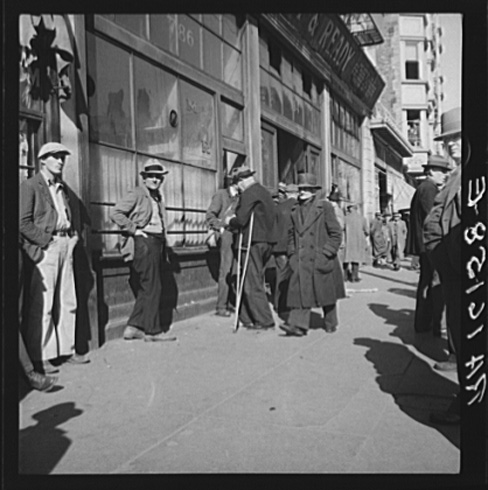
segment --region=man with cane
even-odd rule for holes
[[[237,312],[238,320],[245,328],[253,330],[265,330],[274,327],[274,322],[270,306],[267,299],[264,283],[265,267],[272,254],[273,245],[277,242],[277,218],[276,207],[269,192],[259,183],[254,178],[255,171],[246,166],[234,168],[230,175],[237,184],[240,194],[240,198],[235,215],[225,219],[231,230],[236,230],[241,234],[239,238],[238,263],[242,265],[240,282],[237,286]]]

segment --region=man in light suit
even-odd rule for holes
[[[389,234],[391,243],[391,249],[393,264],[393,269],[397,271],[400,270],[400,263],[404,256],[405,243],[406,243],[407,230],[406,223],[402,220],[399,212],[393,212],[393,219],[389,221],[387,225],[389,230]]]
[[[78,240],[78,233],[74,231],[72,211],[70,207],[68,188],[61,178],[67,156],[71,154],[67,147],[57,142],[43,144],[38,154],[42,169],[33,177],[23,182],[20,188],[20,216],[19,229],[24,253],[34,263],[30,286],[29,307],[25,337],[27,349],[37,371],[49,374],[58,371],[49,361],[61,358],[68,358],[68,363],[83,364],[89,360],[75,353],[75,326],[77,305],[72,257],[74,248]]]

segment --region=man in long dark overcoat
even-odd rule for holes
[[[311,308],[322,307],[324,316],[324,329],[331,334],[337,329],[338,323],[336,304],[337,300],[346,297],[341,267],[337,255],[341,242],[341,228],[331,204],[324,198],[317,198],[316,193],[320,187],[317,183],[315,175],[305,173],[298,176],[299,202],[292,210],[288,246],[289,265],[292,271],[287,298],[288,305],[291,309],[288,322],[279,327],[289,335],[296,336],[304,336],[309,328]]]
[[[444,185],[450,170],[449,162],[440,155],[431,155],[424,167],[426,178],[418,187],[411,201],[410,214],[410,224],[407,237],[407,254],[419,255],[420,271],[416,299],[416,307],[414,321],[414,330],[418,333],[432,330],[436,335],[440,335],[442,314],[444,305],[439,278],[426,252],[423,240],[423,226],[426,217],[433,207],[435,196]]]

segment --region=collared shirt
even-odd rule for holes
[[[64,186],[62,182],[51,177],[45,172],[41,170],[42,175],[46,181],[50,193],[54,203],[57,214],[57,221],[55,231],[67,231],[72,227],[69,219],[68,208],[66,201],[64,190]]]
[[[151,218],[149,222],[142,230],[145,232],[156,234],[163,234],[163,220],[159,203],[152,195],[150,199],[152,207],[152,213]]]

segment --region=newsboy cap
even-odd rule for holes
[[[245,178],[252,176],[256,172],[255,170],[251,170],[248,166],[245,165],[231,169],[230,175],[233,179],[235,183]]]
[[[462,112],[460,107],[449,110],[441,115],[441,134],[433,138],[437,141],[449,136],[462,132]]]
[[[169,173],[169,171],[165,169],[163,165],[158,160],[154,159],[149,159],[144,165],[143,170],[139,174],[143,176],[146,175],[150,173],[153,174],[157,174],[164,175],[168,173]]]
[[[62,153],[67,154],[71,154],[71,151],[67,147],[62,144],[58,142],[48,142],[43,145],[40,149],[38,153],[38,158],[43,158],[49,155]]]
[[[315,175],[310,173],[302,173],[298,174],[298,184],[297,184],[299,189],[308,188],[319,189],[322,187],[317,183],[317,179]]]
[[[423,165],[424,169],[431,168],[439,168],[447,170],[451,170],[450,164],[449,161],[440,155],[429,155],[427,163]]]

